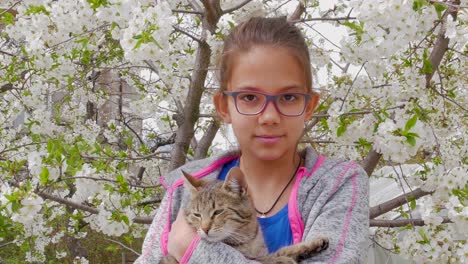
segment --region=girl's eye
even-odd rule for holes
[[[253,94],[239,94],[239,98],[244,101],[251,102],[257,100],[257,95]]]
[[[202,217],[201,216],[201,214],[199,213],[193,213],[193,217],[194,216],[198,218]]]
[[[281,97],[281,99],[282,101],[291,102],[297,99],[297,96],[294,94],[283,94]]]
[[[224,212],[224,209],[217,209],[219,210],[215,210],[213,214],[215,216],[219,215]]]

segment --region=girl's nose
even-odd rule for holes
[[[263,112],[261,114],[260,112],[259,121],[262,124],[274,124],[279,123],[280,119],[280,115],[281,115],[278,111],[273,101],[271,101],[267,103]]]

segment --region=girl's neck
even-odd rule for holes
[[[302,161],[299,154],[294,152],[284,158],[272,161],[261,160],[253,158],[245,153],[244,152],[240,158],[240,169],[244,172],[245,178],[252,201],[258,213],[264,216],[270,216],[275,214],[285,206],[289,200],[289,196],[294,184],[291,184]]]
[[[263,160],[244,154],[240,158],[240,167],[246,176],[246,180],[249,186],[254,185],[260,184],[265,185],[275,185],[283,183],[285,180],[289,180],[292,174],[297,168],[301,159],[298,153],[294,152],[294,155],[286,155],[277,160],[272,161],[270,160]]]

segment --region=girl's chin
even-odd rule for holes
[[[285,152],[283,152],[272,150],[266,150],[262,151],[255,151],[257,152],[253,155],[258,159],[264,161],[274,161],[280,159],[284,156]]]

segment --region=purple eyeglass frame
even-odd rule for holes
[[[310,94],[293,92],[291,93],[283,93],[275,95],[272,95],[260,92],[250,91],[240,91],[234,92],[224,91],[223,93],[226,95],[233,97],[236,108],[239,114],[246,115],[256,115],[262,113],[266,108],[269,102],[272,101],[275,108],[280,114],[289,117],[294,117],[301,116],[304,112],[308,102],[310,99]],[[257,112],[255,113],[248,113],[250,114],[240,112],[237,105],[237,96],[242,93],[246,93],[259,94],[263,95],[266,97],[266,101],[262,108]],[[280,96],[284,95],[286,94],[299,95],[304,96],[305,100],[304,102],[304,106],[302,110],[299,114],[293,115],[284,114],[284,113],[280,111],[277,105],[277,102]]]

